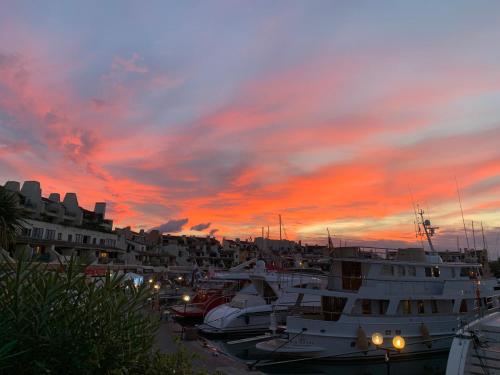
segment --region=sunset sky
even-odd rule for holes
[[[271,237],[278,237],[278,214],[282,215],[287,237],[309,243],[325,241],[327,227],[339,238],[355,243],[400,245],[404,242],[415,245],[412,197],[429,215],[434,224],[441,227],[435,240],[440,248],[456,248],[456,237],[466,247],[456,189],[455,176],[460,187],[466,224],[483,221],[489,247],[498,252],[500,227],[500,1],[264,1],[54,1],[46,2],[2,1],[0,5],[0,185],[9,180],[40,180],[44,196],[52,192],[77,192],[81,206],[92,209],[95,201],[108,201],[108,216],[119,226],[149,229],[155,227],[192,234],[247,238],[260,235],[262,226],[270,226]]]

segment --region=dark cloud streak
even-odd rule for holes
[[[196,231],[202,231],[209,228],[211,224],[210,222],[206,223],[201,223],[193,226],[189,229]]]
[[[151,229],[156,230],[157,230],[162,233],[174,233],[182,231],[183,227],[187,224],[188,220],[188,218],[185,218],[181,219],[174,219],[170,220],[165,223],[158,226],[154,228]]]

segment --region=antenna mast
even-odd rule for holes
[[[408,185],[408,187],[410,194],[411,199],[414,213],[415,219],[414,223],[415,229],[414,227],[415,233],[415,235],[418,240],[419,236],[419,226],[418,221],[417,210],[413,195],[410,185]],[[422,238],[420,235],[420,241],[422,248],[424,247]]]
[[[423,213],[424,215],[424,211],[420,208],[419,214],[421,218],[421,223],[424,229],[425,234],[429,244],[430,250],[434,253],[436,252],[432,242],[431,238],[435,233],[436,230],[440,228],[431,226],[431,224],[430,220],[426,219],[424,221]]]
[[[329,230],[329,228],[327,228],[328,238],[328,247],[330,254],[333,250],[333,245],[331,237]]]

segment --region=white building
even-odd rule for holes
[[[67,193],[61,202],[59,193],[51,193],[48,198],[43,197],[39,181],[26,181],[20,188],[20,183],[16,181],[8,181],[3,188],[17,195],[19,204],[28,214],[28,218],[23,225],[24,228],[17,239],[14,253],[18,256],[22,253],[28,254],[37,260],[50,262],[60,260],[70,256],[76,256],[90,263],[108,264],[119,260],[126,252],[118,247],[118,235],[112,232],[112,220],[105,219],[106,204],[102,202],[96,203],[94,211],[87,210],[79,206],[76,193]]]

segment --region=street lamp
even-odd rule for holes
[[[372,334],[371,338],[374,345],[378,346],[382,345],[384,340],[382,334],[376,332]]]
[[[395,348],[399,351],[403,349],[404,349],[405,345],[405,341],[403,337],[398,335],[393,338],[392,343],[394,347]]]
[[[189,302],[191,298],[188,294],[184,294],[182,297],[182,299],[184,302],[184,319],[186,319],[186,313],[187,303]],[[182,331],[181,333],[183,339],[185,335],[185,327],[186,326],[182,325]]]
[[[371,339],[372,343],[379,349],[385,350],[385,358],[387,373],[387,375],[390,375],[390,351],[394,351],[399,352],[405,348],[406,343],[403,337],[399,335],[395,336],[392,340],[392,344],[394,348],[382,347],[384,340],[384,336],[380,333],[376,332],[372,334]]]
[[[160,309],[160,304],[159,293],[160,285],[159,283],[155,283],[153,287],[154,287],[155,293],[155,302],[156,308],[161,314]]]
[[[186,310],[187,304],[190,300],[191,298],[188,294],[184,294],[182,297],[182,299],[184,302],[184,317],[186,314]]]

